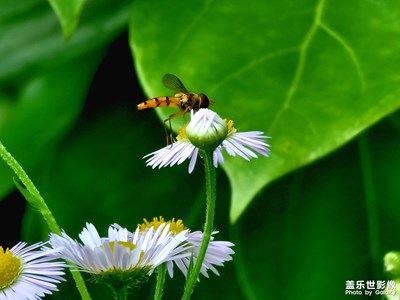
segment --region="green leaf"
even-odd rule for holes
[[[164,1],[139,1],[133,3],[130,31],[130,43],[140,79],[148,96],[152,97],[171,94],[161,83],[163,73],[172,73],[179,77],[190,91],[204,93],[216,102],[212,108],[225,118],[233,119],[239,131],[263,130],[270,137],[271,156],[247,162],[239,158],[227,158],[224,167],[231,182],[232,192],[231,221],[235,222],[254,198],[267,184],[288,173],[318,159],[341,146],[371,125],[400,107],[399,94],[400,47],[397,21],[400,17],[400,3],[393,1],[318,1],[304,0],[296,2],[252,0],[246,2],[238,1],[176,1],[173,6]],[[163,119],[172,112],[166,109],[159,114]]]
[[[36,165],[53,151],[54,147],[63,137],[75,121],[82,108],[91,79],[100,59],[100,54],[93,54],[89,57],[85,56],[75,62],[56,69],[44,75],[34,78],[21,89],[20,93],[16,96],[11,108],[7,107],[7,118],[1,128],[0,137],[5,146],[28,174]],[[12,179],[13,175],[6,164],[0,163],[0,194],[2,198],[13,189]]]
[[[0,84],[14,85],[28,79],[34,74],[48,70],[100,48],[107,44],[125,29],[129,14],[129,0],[115,2],[110,0],[94,1],[88,1],[85,5],[85,10],[82,14],[79,27],[72,38],[67,41],[62,36],[56,15],[47,2],[35,0],[24,0],[22,4],[18,1],[10,1],[1,7],[7,14],[0,12],[0,35],[2,39],[0,45]]]
[[[63,30],[64,35],[65,39],[69,39],[75,31],[78,25],[79,19],[85,0],[48,0],[48,1],[54,10],[58,17]]]

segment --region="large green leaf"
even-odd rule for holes
[[[397,21],[400,17],[400,3],[393,1],[313,1],[309,0],[268,2],[262,0],[238,1],[177,1],[172,5],[166,1],[134,1],[130,26],[130,42],[138,73],[146,93],[150,97],[168,94],[160,79],[164,73],[173,73],[180,77],[189,89],[195,92],[203,92],[216,102],[212,108],[225,118],[232,118],[240,131],[261,130],[273,138],[268,141],[272,145],[270,158],[260,158],[249,163],[238,158],[227,159],[224,166],[232,186],[231,221],[236,221],[257,193],[270,182],[287,173],[316,160],[344,144],[370,125],[400,107],[400,88],[398,71],[400,67],[400,32]],[[160,114],[163,119],[170,111],[165,111]]]
[[[0,12],[0,35],[1,39],[0,48],[0,84],[8,84],[13,85],[18,84],[21,79],[29,78],[33,73],[43,71],[82,55],[107,44],[123,30],[127,23],[129,12],[129,1],[120,1],[116,4],[112,1],[107,0],[97,1],[88,1],[85,6],[86,10],[82,14],[79,28],[71,39],[67,41],[63,38],[57,18],[54,12],[46,1],[30,0],[25,0],[21,2],[15,1],[2,5],[2,12]]]

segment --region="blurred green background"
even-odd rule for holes
[[[201,279],[192,299],[342,299],[361,296],[345,296],[346,280],[389,280],[389,276],[383,272],[382,257],[389,250],[400,250],[400,222],[396,214],[400,209],[400,72],[400,1],[360,0],[238,1],[112,1],[23,0],[16,2],[2,0],[0,15],[0,139],[26,170],[53,212],[60,226],[76,239],[86,222],[92,222],[104,235],[108,226],[115,222],[132,229],[146,217],[180,218],[193,230],[200,230],[204,219],[204,185],[202,165],[198,163],[193,174],[187,174],[188,163],[160,170],[146,167],[143,156],[166,145],[162,120],[175,111],[166,109],[136,111],[136,105],[148,98],[172,94],[161,83],[163,73],[176,74],[190,91],[206,93],[215,103],[212,108],[224,118],[233,119],[239,131],[261,130],[270,137],[271,155],[247,162],[237,157],[226,157],[225,165],[218,167],[217,207],[215,229],[220,231],[216,238],[235,242],[234,260],[219,268],[220,275]],[[32,243],[47,238],[49,232],[38,213],[27,206],[13,183],[13,173],[0,161],[0,201],[1,245],[12,246],[20,240]],[[165,299],[180,299],[185,279],[177,271],[174,280],[167,280]],[[50,299],[75,299],[80,298],[70,279]],[[131,299],[153,299],[154,282],[153,278],[132,293]],[[93,299],[110,299],[109,290],[88,283]],[[175,128],[183,123],[180,119],[174,121]]]

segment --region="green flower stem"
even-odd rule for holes
[[[167,265],[168,264],[164,263],[157,267],[157,280],[155,294],[154,299],[157,300],[161,300],[163,295],[164,286],[166,277]]]
[[[206,151],[200,150],[200,155],[204,161],[205,172],[206,186],[206,218],[204,228],[203,237],[198,256],[195,264],[188,277],[185,288],[184,294],[181,300],[189,300],[193,292],[195,286],[197,282],[206,253],[207,249],[212,233],[214,220],[216,200],[216,171],[213,165],[213,151]]]
[[[125,287],[117,289],[115,288],[113,288],[114,295],[114,299],[117,300],[127,300],[127,289],[128,289],[125,285]]]
[[[6,149],[4,145],[0,142],[0,156],[7,164],[12,170],[23,184],[32,197],[26,197],[29,202],[33,207],[39,211],[48,225],[50,231],[61,235],[61,231],[53,215],[44,200],[40,193],[35,186],[26,173],[20,165],[12,155]],[[75,281],[79,292],[83,300],[90,300],[91,298],[86,287],[84,280],[79,272],[73,270],[77,268],[72,267],[70,269],[73,277]]]
[[[28,191],[33,197],[28,197],[31,199],[27,199],[42,215],[48,226],[51,231],[57,234],[61,234],[61,231],[54,218],[51,212],[47,206],[44,200],[35,186],[26,173],[13,156],[9,153],[0,141],[0,154],[2,158],[9,166],[18,177]]]

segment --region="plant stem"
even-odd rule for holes
[[[47,206],[44,200],[35,186],[26,173],[13,156],[9,153],[0,141],[0,154],[3,160],[5,161],[18,177],[25,187],[33,197],[27,200],[41,213],[48,226],[51,231],[57,234],[62,233],[54,218],[51,212]]]
[[[116,300],[126,300],[127,298],[127,287],[122,287],[124,288],[119,288],[117,289],[113,288],[115,299]]]
[[[58,234],[61,234],[61,231],[52,213],[40,193],[21,166],[13,156],[7,150],[0,140],[0,156],[8,165],[23,184],[32,197],[26,197],[28,202],[36,209],[38,210],[46,222],[51,232]],[[79,292],[83,300],[90,300],[91,298],[84,281],[80,273],[75,270],[76,268],[72,267],[70,270],[73,277],[76,283]]]
[[[157,280],[155,294],[154,299],[157,300],[161,300],[163,295],[163,291],[165,282],[167,267],[166,263],[164,263],[157,267]]]
[[[208,151],[200,150],[200,154],[204,162],[205,171],[206,189],[206,217],[204,227],[203,237],[199,252],[194,266],[189,275],[186,284],[184,294],[181,300],[189,300],[193,292],[195,286],[197,282],[206,253],[207,249],[212,233],[214,220],[216,200],[216,171],[213,165],[213,151]]]

